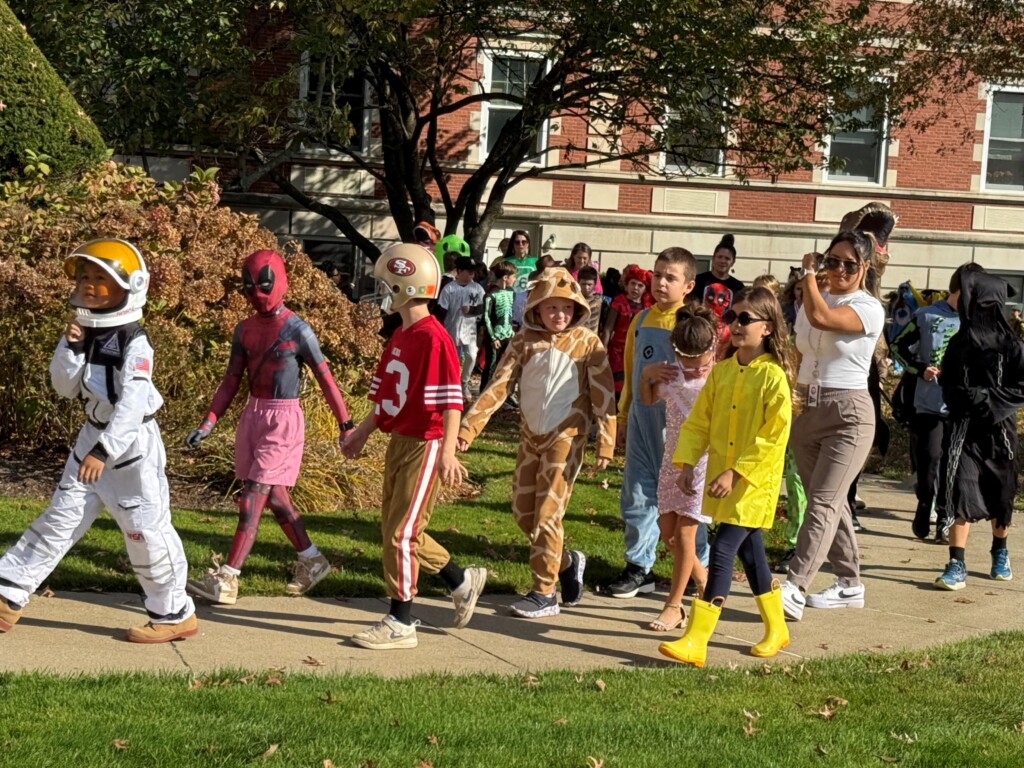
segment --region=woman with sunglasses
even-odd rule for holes
[[[860,231],[842,231],[832,241],[824,257],[814,253],[804,255],[801,276],[804,298],[795,323],[796,346],[801,358],[798,376],[798,393],[803,401],[803,411],[793,425],[793,452],[807,495],[807,507],[782,593],[784,611],[789,619],[800,620],[805,606],[816,608],[863,608],[865,589],[860,580],[859,555],[847,492],[870,453],[875,427],[875,412],[867,385],[873,352],[886,320],[881,303],[865,289],[874,249],[872,237]],[[804,594],[826,560],[836,578],[832,586],[816,594]]]

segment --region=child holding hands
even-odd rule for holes
[[[679,627],[684,619],[682,600],[690,575],[702,590],[708,576],[706,570],[697,557],[696,540],[699,524],[712,522],[701,510],[701,494],[686,494],[675,483],[679,473],[673,463],[675,441],[714,365],[717,339],[717,317],[707,308],[692,301],[676,311],[676,324],[670,336],[676,362],[654,362],[643,369],[639,393],[641,403],[651,405],[660,400],[665,401],[666,442],[658,489],[658,521],[660,533],[674,560],[671,586],[661,614],[647,625],[650,630],[665,632]],[[694,468],[693,487],[703,489],[707,456],[702,456]]]
[[[700,667],[705,663],[708,644],[731,586],[734,560],[738,553],[766,628],[765,637],[751,649],[752,656],[771,657],[790,642],[782,608],[781,591],[772,579],[760,530],[771,527],[780,490],[785,452],[791,423],[790,360],[782,309],[773,293],[763,287],[741,291],[722,319],[730,324],[732,355],[714,367],[679,435],[673,462],[680,468],[679,484],[685,494],[696,495],[695,467],[706,450],[708,454],[705,512],[720,525],[712,547],[708,579],[703,598],[694,600],[685,635],[677,641],[662,643],[658,650],[665,656]]]

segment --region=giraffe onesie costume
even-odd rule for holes
[[[469,443],[481,432],[491,415],[503,404],[512,385],[519,381],[521,414],[520,443],[514,477],[513,511],[517,523],[530,539],[530,562],[534,592],[553,594],[563,554],[563,529],[562,522],[584,454],[593,417],[598,424],[597,457],[610,459],[613,455],[616,425],[614,383],[604,347],[598,336],[584,326],[591,310],[578,285],[565,268],[549,268],[531,287],[526,303],[522,330],[513,338],[488,386],[463,419],[459,437]],[[537,311],[538,305],[548,298],[570,299],[576,306],[575,316],[565,330],[556,333],[546,330]]]

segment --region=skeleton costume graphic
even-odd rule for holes
[[[50,363],[51,383],[61,396],[81,400],[86,416],[50,504],[0,561],[0,631],[10,631],[24,604],[106,507],[122,531],[128,556],[145,594],[145,606],[151,622],[145,627],[129,629],[127,640],[154,644],[197,634],[194,605],[184,590],[188,567],[181,542],[172,525],[164,448],[155,415],[164,402],[153,383],[154,353],[144,330],[139,325],[150,279],[140,252],[128,242],[111,238],[93,241],[78,247],[65,261],[65,272],[77,282],[71,301],[77,313],[57,347]]]
[[[241,385],[243,374],[248,378],[249,396],[236,431],[235,476],[245,484],[239,498],[239,523],[224,567],[209,571],[203,579],[189,582],[189,592],[219,603],[234,603],[237,596],[237,576],[253,545],[263,509],[268,505],[299,556],[294,577],[286,590],[291,594],[303,594],[330,573],[330,565],[308,537],[302,520],[292,504],[288,490],[297,481],[304,446],[304,419],[298,398],[303,364],[312,370],[337,421],[342,439],[353,427],[347,409],[311,328],[283,304],[288,285],[283,258],[275,252],[261,249],[248,256],[242,268],[243,289],[256,314],[235,326],[227,372],[200,427],[188,435],[187,444],[196,448],[230,406]]]
[[[546,595],[553,593],[562,560],[564,535],[562,522],[584,455],[592,418],[598,425],[597,457],[611,459],[615,441],[615,396],[613,380],[606,353],[597,335],[584,326],[591,310],[576,281],[563,267],[546,269],[530,289],[525,311],[523,330],[512,339],[490,383],[464,418],[458,437],[470,444],[482,430],[493,413],[503,404],[512,385],[519,381],[521,415],[520,442],[514,478],[513,510],[517,523],[530,540],[530,562],[534,591]],[[575,313],[566,330],[551,333],[540,320],[538,306],[548,298],[568,299],[575,304]]]

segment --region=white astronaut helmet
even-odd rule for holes
[[[76,307],[77,320],[82,327],[95,328],[115,327],[140,320],[146,302],[149,283],[149,275],[140,251],[132,243],[116,238],[99,238],[82,244],[75,248],[64,262],[64,271],[72,280],[76,278],[79,261],[84,260],[97,265],[110,275],[117,284],[126,291],[124,300],[117,305],[106,309],[89,309],[76,303],[77,291],[72,294],[70,303]]]
[[[437,297],[440,290],[441,271],[437,261],[432,252],[419,245],[406,243],[391,246],[381,253],[375,264],[373,275],[386,286],[391,297],[391,310],[395,311],[412,299],[432,299]]]

